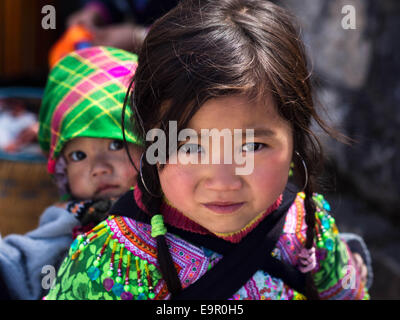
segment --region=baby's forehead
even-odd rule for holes
[[[98,145],[103,143],[107,143],[116,139],[103,138],[85,137],[77,137],[71,139],[67,141],[63,149],[65,151],[71,149],[82,147],[88,147]]]

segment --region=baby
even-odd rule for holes
[[[50,72],[44,94],[39,116],[39,140],[41,148],[48,154],[48,169],[60,191],[63,201],[46,209],[40,219],[38,228],[24,235],[10,235],[0,240],[0,285],[4,287],[1,298],[16,299],[40,299],[51,286],[57,268],[67,252],[74,237],[79,233],[106,218],[113,199],[118,198],[136,184],[137,173],[132,162],[137,166],[141,151],[140,143],[130,131],[126,130],[124,136],[121,124],[122,108],[125,94],[137,66],[137,56],[119,49],[107,47],[93,47],[71,53],[57,63]]]

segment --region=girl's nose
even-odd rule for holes
[[[211,169],[208,176],[205,181],[205,187],[212,190],[217,191],[230,191],[241,190],[243,182],[241,176],[235,174],[235,166],[230,164],[211,164]]]

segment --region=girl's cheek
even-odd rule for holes
[[[194,172],[185,165],[170,165],[165,166],[159,173],[160,181],[163,192],[167,198],[169,200],[177,205],[185,199],[191,199],[195,184],[195,176]]]
[[[261,161],[255,162],[253,174],[251,175],[251,179],[256,186],[267,189],[274,188],[281,188],[286,185],[288,178],[289,169],[290,165],[290,161],[285,157],[281,157],[278,156],[274,157],[270,157]]]

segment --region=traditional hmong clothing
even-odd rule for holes
[[[116,216],[110,217],[85,235],[75,240],[66,259],[59,270],[57,281],[45,299],[133,299],[137,300],[150,299],[238,299],[281,300],[304,299],[301,275],[296,268],[299,261],[299,254],[305,243],[306,235],[304,200],[304,194],[284,192],[282,203],[254,226],[237,244],[191,228],[187,222],[182,223],[177,221],[182,221],[176,209],[164,201],[161,209],[167,228],[166,239],[183,288],[182,294],[172,298],[161,275],[157,259],[156,241],[151,235],[152,227],[146,219],[149,215],[142,209],[140,192],[138,187],[121,198],[110,212]],[[316,218],[317,222],[315,227],[318,235],[317,265],[312,274],[321,298],[326,299],[368,299],[369,295],[354,267],[354,262],[347,246],[340,238],[334,220],[329,213],[330,207],[321,195],[315,195],[314,199],[317,205]],[[276,242],[271,252],[265,251],[258,252],[263,239],[250,239],[256,234],[263,235],[263,228],[273,231],[274,226],[268,226],[267,219],[278,213],[275,225],[282,221]],[[250,275],[242,284],[236,279],[250,271]],[[281,266],[288,270],[289,277],[282,276]],[[217,281],[206,284],[203,280],[208,278]],[[225,259],[231,261],[233,265],[223,265]],[[258,259],[260,268],[252,262]],[[285,263],[275,268],[277,261]],[[246,242],[257,248],[244,246]],[[222,270],[219,275],[215,272],[218,268]],[[177,219],[167,219],[175,215]]]
[[[122,140],[121,116],[124,97],[137,65],[137,56],[119,49],[103,47],[93,47],[71,53],[57,63],[50,72],[43,99],[39,117],[40,126],[39,135],[39,141],[43,150],[49,154],[48,168],[50,173],[55,174],[62,184],[67,182],[65,172],[55,172],[55,161],[60,158],[60,151],[68,141],[77,137],[88,137],[118,139]],[[73,206],[63,208],[51,206],[42,214],[38,228],[25,235],[10,235],[4,238],[0,238],[0,276],[3,286],[7,287],[7,297],[13,299],[40,299],[46,292],[41,281],[48,271],[41,269],[47,265],[56,270],[67,253],[69,247],[73,240],[73,229],[88,221],[80,211],[79,216]],[[127,142],[137,143],[136,138],[127,130],[126,135]],[[128,123],[131,114],[127,108],[126,118]],[[98,218],[97,223],[102,220]]]

